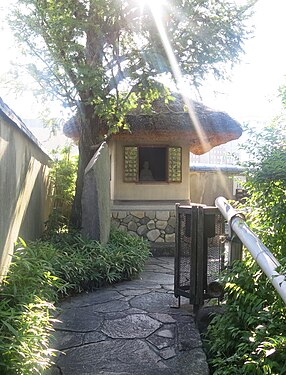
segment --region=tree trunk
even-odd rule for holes
[[[94,113],[94,108],[91,106],[82,106],[81,111],[81,124],[79,146],[79,158],[77,176],[75,195],[73,203],[70,221],[70,226],[77,229],[81,229],[82,217],[82,209],[81,202],[85,169],[91,159],[96,151],[94,146],[100,142],[100,125],[101,121]]]

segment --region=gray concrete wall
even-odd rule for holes
[[[223,196],[228,199],[234,199],[233,190],[233,175],[227,174],[220,171],[212,172],[194,172],[190,171],[190,199],[192,203],[198,203],[213,206],[216,198],[219,196]]]
[[[106,243],[109,239],[111,220],[110,195],[110,158],[107,144],[104,142],[97,151],[86,168],[85,172],[82,199],[82,230],[83,234],[102,243]]]
[[[9,266],[15,243],[20,236],[26,241],[38,238],[41,234],[44,228],[44,223],[48,217],[50,206],[50,201],[48,197],[48,164],[50,159],[40,148],[25,130],[25,126],[17,116],[1,101],[0,106],[0,213],[0,275],[6,274]]]

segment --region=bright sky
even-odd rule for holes
[[[253,119],[263,121],[272,119],[273,115],[277,115],[281,107],[281,101],[277,97],[279,88],[282,84],[286,84],[286,55],[285,46],[286,24],[285,20],[286,10],[286,0],[259,0],[255,7],[256,11],[251,21],[255,27],[253,38],[246,42],[245,49],[246,53],[242,58],[242,63],[234,68],[232,74],[232,83],[226,83],[216,84],[212,91],[207,84],[203,92],[203,98],[206,104],[222,109],[241,121]]]
[[[254,37],[246,43],[245,48],[246,53],[242,58],[241,64],[233,69],[231,82],[214,83],[210,79],[201,91],[203,102],[211,107],[225,111],[241,122],[248,120],[268,121],[280,111],[280,102],[277,98],[279,86],[286,82],[286,54],[285,47],[286,24],[285,20],[286,0],[258,0],[256,7],[256,12],[251,22],[255,25]],[[31,93],[27,93],[24,97],[18,97],[1,88],[0,96],[20,118],[33,118],[37,116],[38,107]],[[1,49],[0,76],[9,70],[14,59],[19,57],[17,49],[13,44],[13,40],[2,20],[0,27]],[[4,14],[5,6],[0,4],[0,19]]]

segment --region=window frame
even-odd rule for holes
[[[182,152],[182,146],[175,146],[159,144],[133,145],[132,145],[127,145],[123,146],[123,181],[126,183],[149,184],[165,184],[182,183],[182,165],[183,161]],[[162,181],[140,181],[139,170],[139,152],[140,148],[166,148],[166,159],[165,168],[166,180]],[[180,150],[178,154],[180,159],[179,171],[176,172],[179,174],[179,179],[170,178],[170,159],[171,155],[170,150],[172,149],[176,149]],[[136,160],[129,160],[128,162],[127,155],[127,151],[129,149],[136,148],[137,153]],[[134,173],[130,172],[126,169],[126,163],[132,164],[136,164],[136,173]],[[134,167],[132,167],[133,171],[134,172]]]

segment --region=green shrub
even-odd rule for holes
[[[109,242],[105,247],[97,242],[86,239],[76,232],[72,234],[68,233],[64,233],[52,237],[52,244],[57,249],[58,255],[54,261],[55,274],[69,283],[69,288],[77,292],[110,283],[125,279],[129,279],[141,271],[149,255],[149,248],[148,243],[141,238],[137,238],[120,231],[112,231]]]
[[[43,370],[49,366],[54,352],[49,346],[53,320],[55,305],[59,298],[72,293],[94,288],[117,281],[131,278],[141,271],[149,255],[148,244],[139,238],[135,238],[122,232],[113,231],[109,243],[104,247],[97,242],[84,239],[77,233],[64,233],[53,236],[50,241],[39,241],[26,245],[23,241],[18,245],[8,274],[2,286],[0,302],[0,373],[4,375],[14,375],[41,374]]]
[[[256,263],[246,251],[244,260],[233,265],[232,270],[224,275],[222,281],[226,284],[225,304],[225,313],[221,316],[216,316],[209,327],[205,343],[208,353],[212,370],[214,375],[255,374],[259,375],[274,374],[281,375],[286,374],[286,310],[285,305],[270,282],[262,272]],[[286,256],[286,174],[285,170],[286,154],[286,148],[285,125],[265,129],[258,134],[252,133],[252,141],[247,144],[247,151],[256,158],[249,163],[248,181],[246,185],[249,196],[243,206],[250,211],[247,220],[262,241],[282,264],[281,271],[286,274],[285,260]]]
[[[51,183],[52,191],[53,208],[46,225],[46,235],[48,236],[59,231],[62,228],[68,225],[70,215],[72,206],[75,189],[77,169],[78,160],[78,156],[71,156],[71,150],[72,146],[64,146],[66,147],[54,149],[52,153],[53,162],[51,163],[49,177]]]
[[[32,374],[40,373],[41,369],[48,365],[49,359],[52,354],[52,350],[48,346],[49,338],[52,326],[51,312],[55,309],[53,304],[57,299],[57,294],[65,285],[64,281],[54,275],[52,261],[55,255],[55,248],[47,243],[39,243],[28,246],[23,242],[17,246],[8,275],[5,279],[1,292],[0,309],[0,374]]]
[[[217,375],[244,374],[277,374],[281,375],[286,373],[285,355],[286,339],[286,309],[273,287],[253,260],[249,256],[242,262],[238,262],[233,265],[232,272],[225,275],[223,281],[226,285],[225,289],[226,293],[225,310],[223,315],[214,317],[208,329],[207,344],[208,352],[213,373]]]

